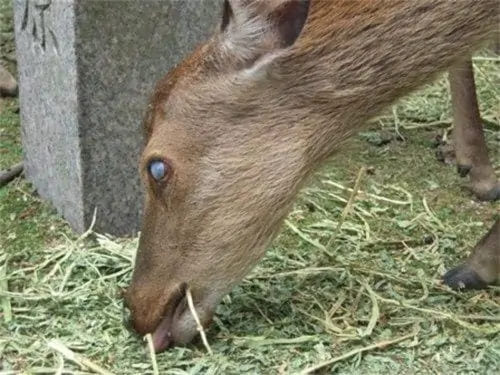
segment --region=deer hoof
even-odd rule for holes
[[[498,182],[494,187],[488,190],[484,191],[474,191],[474,192],[478,199],[482,201],[493,201],[500,200],[500,185]]]
[[[463,264],[447,272],[443,277],[443,282],[451,288],[457,290],[479,289],[483,289],[487,287],[487,283],[481,279],[479,275],[467,264]]]

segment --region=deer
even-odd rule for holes
[[[499,20],[499,1],[401,0],[225,0],[220,25],[210,38],[159,81],[151,98],[144,121],[145,144],[140,159],[139,172],[145,188],[145,202],[142,228],[131,283],[124,293],[124,301],[130,312],[130,327],[141,336],[151,332],[155,351],[189,343],[198,334],[197,325],[187,306],[186,293],[188,288],[200,322],[206,328],[210,323],[216,307],[225,295],[251,271],[278,232],[297,195],[313,172],[330,158],[348,138],[354,135],[371,119],[402,96],[433,80],[438,74],[449,69],[455,107],[455,130],[457,162],[461,173],[469,173],[475,193],[484,200],[498,199],[499,186],[488,158],[472,86],[470,56],[478,46],[494,34]],[[495,282],[500,274],[500,225],[498,220],[465,262],[445,275],[444,282],[453,287],[476,288]]]

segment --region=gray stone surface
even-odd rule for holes
[[[147,101],[156,81],[160,78],[200,41],[212,32],[218,23],[221,13],[219,0],[160,0],[14,0],[16,42],[18,63],[22,133],[26,175],[33,182],[41,196],[51,201],[76,230],[81,232],[90,225],[94,209],[98,209],[95,230],[119,235],[134,234],[139,228],[143,196],[137,172],[138,159],[142,141],[141,124]]]

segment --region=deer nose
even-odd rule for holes
[[[176,325],[180,317],[187,307],[186,297],[187,283],[181,283],[171,289],[153,293],[147,288],[148,284],[142,284],[140,288],[135,287],[130,287],[124,292],[124,296],[122,310],[122,321],[127,330],[131,331],[139,335],[152,334],[153,343],[156,352],[162,351],[176,344],[173,333],[176,329]]]
[[[185,295],[186,297],[187,284],[183,282],[171,296],[165,308],[163,316],[152,333],[153,344],[156,352],[160,352],[175,344],[172,335],[172,330],[177,318],[180,316],[187,306]]]

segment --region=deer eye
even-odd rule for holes
[[[154,160],[149,163],[148,169],[149,173],[153,179],[159,182],[165,178],[168,172],[168,167],[165,162],[164,162],[160,160]]]

